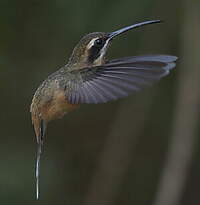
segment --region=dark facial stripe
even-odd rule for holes
[[[93,63],[100,55],[100,52],[103,46],[102,47],[98,47],[92,46],[89,51],[88,61],[89,63]]]
[[[88,53],[89,53],[88,57],[88,61],[89,63],[93,63],[97,58],[98,60],[99,55],[100,57],[101,50],[104,46],[106,42],[106,40],[102,39],[96,39],[98,40],[94,41],[94,45],[90,48]],[[100,40],[101,42],[101,44],[97,44],[99,43],[96,41]]]

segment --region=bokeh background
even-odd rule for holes
[[[98,205],[195,205],[200,203],[200,162],[199,130],[200,121],[199,117],[200,111],[200,55],[200,0],[103,0],[99,1],[95,0],[50,0],[46,1],[32,0],[18,0],[14,1],[0,0],[0,7],[0,118],[0,203],[5,205],[20,204]],[[179,57],[176,69],[168,76],[155,85],[127,98],[105,104],[93,105],[83,105],[80,109],[49,125],[41,167],[41,195],[40,200],[36,202],[34,173],[35,163],[36,141],[31,123],[29,108],[33,94],[38,86],[48,75],[67,63],[68,58],[73,48],[82,36],[92,31],[112,31],[124,26],[150,19],[162,19],[164,23],[144,27],[123,35],[115,40],[108,53],[109,58],[115,58],[125,56],[147,54],[171,54]]]

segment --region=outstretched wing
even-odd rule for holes
[[[82,79],[78,81],[73,81],[73,87],[67,95],[69,102],[73,104],[84,103],[102,103],[124,97],[134,92],[138,91],[144,87],[150,85],[155,82],[159,80],[163,77],[169,74],[169,71],[175,67],[175,62],[178,58],[174,56],[164,55],[147,55],[145,56],[141,56],[127,57],[110,61],[103,65],[89,68],[85,68],[78,71],[72,71],[71,75],[72,74],[77,75]]]

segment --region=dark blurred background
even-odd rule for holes
[[[46,1],[32,0],[20,0],[14,1],[0,0],[0,75],[1,110],[0,119],[1,130],[0,157],[0,205],[23,204],[96,205],[195,205],[200,203],[200,165],[199,161],[200,157],[199,135],[200,91],[199,81],[200,75],[200,60],[199,56],[200,42],[200,1],[190,0],[108,0],[76,0],[72,1],[64,0],[50,0]],[[36,202],[34,177],[36,144],[35,138],[31,122],[29,109],[32,97],[39,84],[50,74],[66,63],[73,48],[84,34],[96,31],[112,31],[127,25],[151,19],[163,19],[163,24],[147,26],[128,33],[117,38],[109,50],[108,58],[116,58],[126,56],[148,54],[171,54],[179,57],[176,69],[168,76],[155,85],[127,98],[105,104],[93,105],[82,105],[80,109],[49,125],[41,167],[41,199]]]

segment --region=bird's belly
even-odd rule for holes
[[[62,91],[56,91],[52,100],[47,107],[45,112],[43,113],[43,117],[44,117],[46,121],[50,121],[56,119],[61,118],[67,113],[74,110],[75,109],[79,107],[79,105],[77,104],[70,104],[67,100],[64,92]]]

